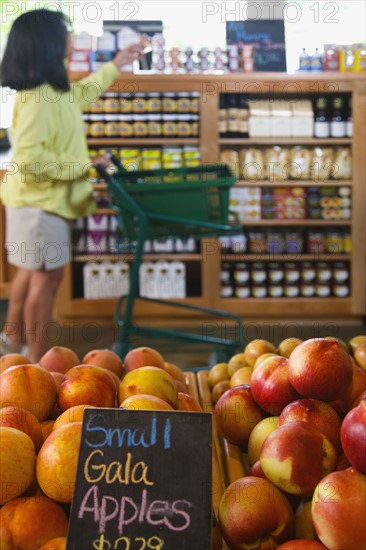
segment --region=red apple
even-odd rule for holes
[[[343,450],[351,465],[362,473],[366,474],[366,400],[362,400],[359,405],[349,411],[343,420],[341,428],[341,439]]]
[[[53,346],[40,358],[39,364],[44,368],[51,372],[58,372],[65,373],[71,368],[78,365],[80,362],[80,360],[76,353],[71,349],[67,347],[61,346]]]
[[[158,367],[164,369],[165,361],[162,355],[158,351],[153,348],[144,346],[135,348],[129,351],[125,357],[124,362],[124,366],[126,373],[141,367],[145,366],[149,366]]]
[[[251,431],[262,418],[262,413],[259,407],[253,399],[249,385],[243,385],[227,389],[216,402],[214,411],[218,426],[222,434],[230,441],[241,446],[246,446],[248,442]]]
[[[293,387],[298,391],[300,395],[325,401],[332,401],[338,399],[350,384],[352,379],[352,364],[351,357],[337,340],[329,338],[313,338],[305,341],[297,346],[290,355],[288,369],[289,380]]]
[[[275,355],[267,358],[259,364],[257,368],[253,371],[250,384],[253,397],[258,404],[263,410],[272,415],[279,415],[285,405],[298,398],[299,395],[289,382],[288,375],[288,359],[284,357]]]
[[[226,489],[221,499],[218,516],[220,528],[223,537],[232,550],[238,550],[246,548],[267,549],[274,549],[279,544],[294,537],[294,513],[285,495],[267,480],[253,476],[246,476],[235,481]]]
[[[314,492],[312,502],[312,518],[317,535],[322,543],[328,548],[334,550],[360,550],[366,548],[366,476],[354,468],[347,469],[330,473],[320,481]]]
[[[341,424],[341,420],[338,414],[329,403],[314,399],[304,399],[296,400],[286,406],[281,413],[279,419],[279,425],[292,422],[301,421],[307,422],[326,436],[339,453],[341,449],[340,436]]]
[[[78,365],[68,370],[64,377],[59,389],[58,401],[62,411],[64,411],[76,405],[91,405],[97,407],[114,407],[116,403],[116,386],[109,372],[100,367],[89,365]]]
[[[336,450],[324,434],[305,422],[297,421],[281,425],[267,437],[262,446],[260,454],[260,462],[264,473],[271,482],[284,491],[292,494],[304,496],[311,496],[315,487],[324,476],[335,469],[337,458]]]

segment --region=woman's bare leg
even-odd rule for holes
[[[5,323],[3,327],[3,332],[12,346],[20,349],[23,339],[24,328],[23,315],[24,305],[28,291],[30,278],[32,271],[25,269],[19,267],[12,282],[9,298]]]

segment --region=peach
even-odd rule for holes
[[[237,550],[247,548],[259,549],[263,548],[273,549],[283,542],[293,538],[295,525],[294,514],[286,496],[267,480],[253,476],[246,476],[235,481],[227,487],[220,501],[218,518],[220,527],[223,537],[231,549]]]
[[[43,436],[40,422],[38,420],[33,413],[30,412],[17,406],[7,406],[0,409],[0,426],[4,426],[15,428],[20,430],[27,434],[32,440],[37,454],[43,442]]]
[[[29,364],[29,359],[22,355],[17,353],[9,353],[0,357],[0,374],[3,372],[8,368],[12,366],[22,365],[25,364]]]
[[[208,372],[207,379],[208,384],[212,388],[219,382],[225,380],[229,380],[230,376],[228,372],[228,364],[224,362],[223,362],[215,364]]]
[[[39,364],[44,368],[51,372],[60,372],[64,374],[71,368],[79,364],[80,360],[76,353],[71,349],[67,347],[61,346],[53,346],[40,358]]]
[[[43,544],[39,550],[66,550],[66,545],[67,541],[66,537],[56,537]]]
[[[31,485],[34,479],[34,472],[36,456],[33,441],[27,434],[20,430],[10,427],[0,427],[1,452],[0,455],[0,506],[11,500],[23,494]]]
[[[138,394],[127,397],[121,404],[119,408],[129,410],[165,410],[174,411],[173,407],[168,403],[162,399],[158,397],[153,395],[143,394]]]
[[[56,372],[52,371],[53,372],[50,372],[55,382],[57,390],[57,395],[61,384],[62,380],[63,382],[64,374],[60,372]],[[55,419],[60,415],[62,411],[59,404],[57,399],[52,410],[51,411],[49,415],[49,419]]]
[[[248,365],[253,367],[255,362],[257,358],[265,353],[275,353],[276,349],[274,345],[270,342],[264,339],[254,339],[245,346],[244,352],[244,356],[246,361]]]
[[[71,503],[74,492],[80,443],[81,440],[82,422],[74,422],[61,426],[52,432],[45,441],[37,457],[36,464],[36,475],[38,483],[45,495],[58,502],[65,503]]]
[[[120,357],[116,353],[111,350],[107,349],[96,349],[89,352],[83,357],[82,362],[84,364],[88,364],[98,366],[106,369],[112,372],[118,376],[118,378],[121,378],[123,374],[123,363]]]
[[[177,394],[178,394],[175,382],[171,375],[162,368],[151,366],[145,366],[134,369],[128,372],[122,380],[119,387],[118,396],[119,403],[121,403],[129,396],[139,394],[147,394],[159,397],[170,404],[174,408],[177,402]]]
[[[356,336],[351,338],[348,343],[350,351],[352,355],[354,354],[354,350],[358,347],[358,345],[362,343],[366,343],[366,335],[358,335]]]
[[[248,456],[250,464],[252,465],[259,460],[260,456],[260,451],[263,443],[269,434],[273,432],[278,426],[279,420],[279,416],[271,416],[263,419],[255,425],[253,429],[250,434],[248,442]]]
[[[230,376],[237,370],[243,367],[248,366],[248,364],[245,358],[244,352],[242,352],[236,354],[229,359],[227,366],[228,372]]]
[[[83,420],[84,410],[87,408],[96,408],[90,405],[80,404],[81,405],[76,405],[67,409],[59,415],[59,417],[54,421],[52,431],[60,427],[60,426],[74,422],[82,422]]]
[[[283,408],[289,403],[299,397],[299,395],[290,383],[288,373],[288,358],[276,355],[263,360],[253,372],[251,383],[251,389],[253,397],[256,402],[263,410],[272,415],[279,415]]]
[[[49,415],[56,401],[57,395],[57,390],[55,382],[50,372],[38,365],[31,364],[8,367],[0,376],[0,407],[11,405],[15,405],[25,409],[33,413],[39,421],[45,420]]]
[[[62,537],[66,541],[68,525],[68,518],[61,505],[44,496],[38,495],[39,496],[17,498],[4,505],[0,511],[0,517],[2,528],[0,539],[0,547],[5,550],[11,549],[32,550],[43,548],[43,545],[56,537]],[[6,535],[8,538],[9,546],[3,546]],[[62,546],[55,546],[53,550],[61,550]],[[53,547],[45,546],[49,550]]]
[[[129,351],[125,357],[123,362],[126,373],[144,366],[152,366],[164,369],[164,365],[165,361],[163,357],[156,349],[149,347],[144,346],[135,348]]]
[[[289,337],[283,340],[282,340],[278,346],[278,354],[284,357],[289,358],[292,352],[299,344],[303,342],[303,340],[299,338],[291,337]]]
[[[366,342],[360,344],[355,348],[354,353],[354,358],[358,366],[364,371],[366,371]]]
[[[214,413],[217,421],[217,424],[223,436],[233,443],[242,446],[246,446],[251,432],[255,426],[262,418],[262,412],[254,400],[251,393],[250,386],[246,385],[230,388],[224,393],[221,396],[215,405]]]
[[[213,403],[216,403],[221,395],[230,387],[230,381],[228,380],[221,380],[223,381],[217,383],[212,389],[211,394],[211,396]]]
[[[43,441],[44,442],[50,434],[52,432],[55,420],[45,420],[40,423],[42,431]]]
[[[359,550],[366,547],[366,524],[365,520],[366,514],[366,476],[351,467],[344,470],[333,472],[323,477],[315,489],[312,500],[312,517],[316,533],[322,543],[329,549],[336,550],[355,549]]]
[[[234,387],[240,385],[246,384],[250,384],[253,371],[253,368],[248,366],[244,366],[236,370],[231,376],[229,382],[229,387]]]
[[[278,353],[273,353],[269,352],[263,354],[258,357],[257,358],[253,366],[253,370],[257,368],[260,363],[269,357],[274,356],[278,356]]]
[[[68,370],[64,377],[59,390],[58,399],[62,412],[73,406],[83,404],[98,407],[114,407],[116,402],[116,391],[115,384],[109,372],[100,367],[89,365],[78,365]]]
[[[312,399],[304,399],[306,398],[293,401],[286,406],[281,413],[279,419],[279,425],[292,422],[301,421],[307,422],[324,434],[334,446],[338,453],[341,449],[340,436],[341,425],[342,421],[338,414],[329,403],[323,401]]]
[[[337,455],[335,448],[324,435],[306,422],[297,421],[280,426],[267,436],[261,448],[260,455],[260,463],[264,473],[272,483],[282,490],[291,494],[303,496],[311,496],[316,486],[324,475],[336,469]]]
[[[314,338],[305,341],[300,344],[294,349],[289,358],[288,372],[289,380],[291,384],[301,396],[313,398],[329,402],[339,398],[345,390],[351,383],[352,377],[352,363],[350,355],[346,352],[342,345],[338,343],[335,339],[325,338]]]
[[[202,412],[202,408],[199,402],[193,397],[186,393],[182,392],[178,392],[178,397],[176,407],[177,410],[181,411]]]
[[[311,498],[301,500],[295,511],[295,530],[296,538],[301,539],[316,540],[317,536],[315,530],[312,519],[311,506],[312,508],[312,502]]]
[[[165,370],[176,380],[178,380],[184,384],[186,384],[186,380],[185,375],[182,369],[176,365],[169,362],[165,362],[164,365],[164,370]]]

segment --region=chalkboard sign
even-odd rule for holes
[[[67,550],[149,550],[209,550],[211,546],[212,430],[212,415],[208,413],[153,411],[131,411],[119,409],[85,409],[75,491],[70,514]]]
[[[230,21],[226,23],[226,40],[228,45],[237,44],[240,46],[246,44],[253,46],[254,67],[254,71],[275,71],[286,72],[285,30],[283,20],[260,20]]]

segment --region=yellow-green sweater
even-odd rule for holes
[[[104,92],[117,77],[120,72],[112,61],[104,65],[100,71],[93,73],[76,83],[71,83],[69,92],[59,92],[46,83],[34,89],[17,92],[15,102],[11,132],[12,158],[1,185],[1,199],[4,205],[14,207],[32,206],[69,219],[87,216],[95,211],[95,205],[92,195],[92,185],[87,177],[91,166],[84,129],[82,110]]]

